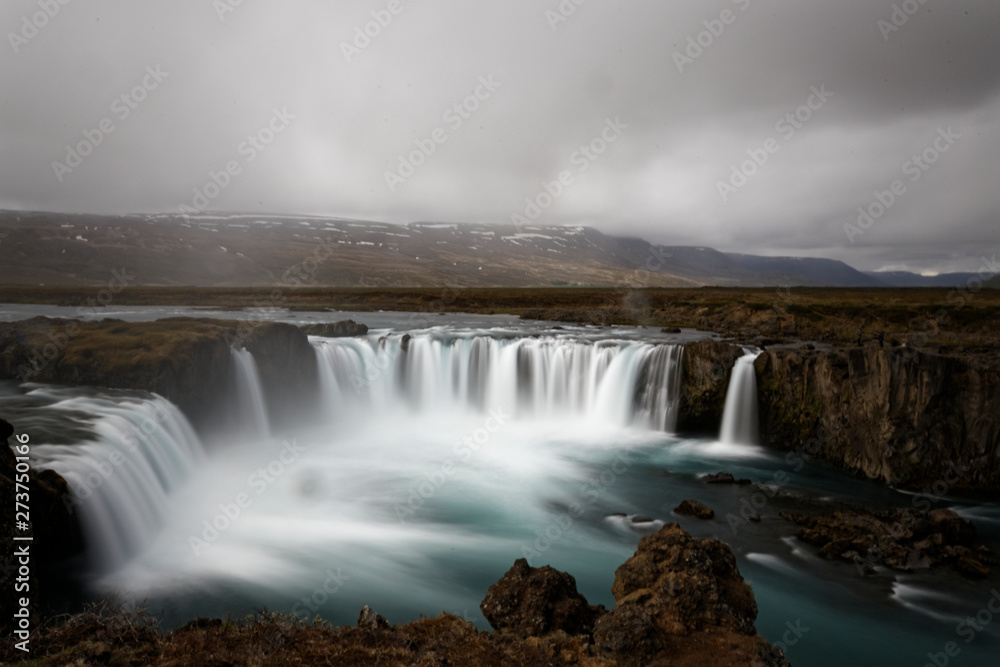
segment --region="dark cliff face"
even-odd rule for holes
[[[782,349],[765,351],[756,362],[762,438],[765,445],[781,449],[795,449],[812,442],[808,450],[820,459],[875,480],[911,488],[921,488],[943,479],[953,488],[1000,489],[1000,359],[974,355],[947,356],[900,349],[870,347],[816,351]]]
[[[280,428],[296,423],[313,413],[317,407],[318,379],[316,354],[306,335],[296,326],[280,323],[265,323],[258,326],[244,341],[244,347],[253,354],[258,367],[272,424]]]
[[[709,340],[685,344],[682,361],[681,397],[677,428],[679,432],[717,436],[720,428],[728,383],[735,361],[743,355],[742,348],[736,345]]]

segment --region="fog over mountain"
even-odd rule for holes
[[[397,223],[426,221],[513,224],[587,226],[613,237],[641,237],[655,244],[710,247],[724,253],[838,259],[860,271],[977,272],[1000,246],[1000,190],[995,186],[1000,142],[1000,5],[993,0],[813,0],[791,3],[778,0],[652,1],[511,0],[501,3],[391,1],[250,3],[233,0],[156,2],[11,0],[0,8],[5,44],[0,69],[0,209],[86,213],[177,213],[182,210],[330,216]]]
[[[671,246],[651,243],[642,238],[611,236],[587,226],[495,225],[469,223],[411,223],[403,225],[349,219],[308,216],[203,213],[191,215],[153,214],[134,216],[63,214],[47,212],[0,211],[0,240],[4,245],[4,261],[0,265],[0,284],[81,286],[106,284],[109,279],[143,285],[248,286],[414,287],[418,286],[499,287],[598,286],[624,288],[724,286],[734,287],[795,286],[866,287],[960,287],[998,272],[995,262],[983,274],[955,273],[928,277],[906,272],[861,272],[838,260],[727,254],[706,246]]]

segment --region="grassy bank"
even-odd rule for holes
[[[974,293],[966,288],[944,289],[804,288],[756,289],[726,288],[672,289],[554,288],[522,289],[477,288],[467,289],[437,288],[389,289],[367,288],[238,288],[128,287],[113,295],[91,287],[77,288],[12,286],[0,289],[3,302],[46,304],[81,307],[89,313],[98,298],[117,306],[143,305],[188,306],[233,310],[261,307],[281,307],[297,310],[456,312],[511,314],[527,318],[603,324],[638,324],[660,327],[697,327],[746,341],[796,338],[838,344],[854,344],[859,326],[869,342],[879,330],[885,330],[887,344],[893,341],[964,351],[985,351],[995,345],[1000,324],[1000,290],[982,290]]]

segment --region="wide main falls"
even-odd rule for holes
[[[783,492],[889,504],[910,502],[903,494],[809,464],[792,476],[782,455],[755,446],[752,357],[736,362],[721,438],[677,436],[684,342],[611,332],[443,326],[408,333],[385,327],[358,338],[311,338],[319,377],[315,416],[285,430],[266,420],[266,395],[252,354],[233,351],[231,408],[225,414],[223,435],[194,433],[181,413],[162,397],[134,392],[5,385],[1,399],[9,405],[31,403],[23,422],[36,432],[73,426],[73,441],[38,447],[43,463],[66,476],[89,543],[84,575],[91,590],[144,601],[171,626],[199,616],[235,615],[263,607],[312,619],[317,614],[335,624],[353,624],[365,604],[398,623],[447,610],[487,627],[478,607],[487,589],[519,558],[571,572],[588,601],[611,606],[614,571],[634,552],[638,538],[673,520],[698,537],[717,537],[731,544],[761,608],[756,627],[772,641],[780,641],[790,622],[810,629],[787,653],[794,664],[895,664],[901,655],[918,665],[928,636],[947,636],[979,590],[902,574],[888,590],[814,555],[770,506],[760,509],[764,522],[733,524],[726,517],[741,515],[759,487],[709,485],[701,477],[724,470],[766,485],[788,473]],[[676,515],[672,509],[689,497],[713,507],[717,517],[709,522]],[[841,638],[882,627],[890,639],[874,648],[845,646]],[[991,629],[964,652],[972,658],[997,646]],[[984,534],[1000,526],[995,505],[980,505]]]
[[[330,415],[342,416],[357,409],[384,412],[403,404],[420,412],[477,413],[489,407],[518,418],[584,420],[606,425],[643,427],[663,431],[674,431],[679,400],[682,346],[624,341],[602,341],[595,343],[565,337],[497,338],[481,335],[460,337],[441,333],[382,337],[375,344],[363,339],[313,339],[319,359],[323,402]]]

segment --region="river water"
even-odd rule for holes
[[[77,565],[92,594],[116,593],[148,604],[170,626],[197,616],[239,615],[261,607],[351,625],[365,603],[397,623],[449,611],[487,628],[477,604],[517,557],[569,571],[588,600],[611,607],[614,570],[634,552],[639,538],[674,520],[697,537],[718,537],[733,546],[743,576],[752,584],[759,607],[757,629],[772,642],[781,642],[796,665],[923,665],[953,641],[960,652],[948,665],[993,665],[1000,650],[1000,616],[988,610],[1000,581],[970,582],[947,570],[912,574],[883,571],[864,578],[852,564],[827,561],[794,538],[795,527],[777,517],[778,509],[798,507],[793,497],[855,502],[870,507],[910,506],[918,498],[809,463],[791,466],[782,455],[758,447],[744,421],[752,418],[753,378],[744,365],[727,399],[725,438],[685,438],[674,434],[682,343],[709,335],[688,330],[676,336],[634,327],[588,327],[519,321],[511,317],[385,313],[290,313],[278,310],[254,313],[253,318],[301,323],[351,317],[372,327],[370,336],[351,339],[310,338],[317,355],[322,409],[316,419],[292,432],[274,433],[261,408],[265,393],[249,352],[234,352],[237,392],[230,398],[244,428],[221,435],[199,435],[167,400],[146,393],[0,382],[0,413],[32,438],[36,467],[51,467],[68,478],[88,541],[87,556]],[[937,503],[973,518],[987,544],[1000,549],[1000,507],[994,502],[944,496]],[[135,321],[178,315],[234,318],[240,314],[150,307],[111,310],[101,315]],[[1,306],[0,319],[72,315],[74,310],[36,306]],[[710,522],[678,516],[671,510],[686,498],[698,499],[716,510]],[[768,487],[707,485],[699,477],[724,470]],[[764,516],[760,524],[742,520],[751,511]],[[979,614],[977,626],[960,625]]]

